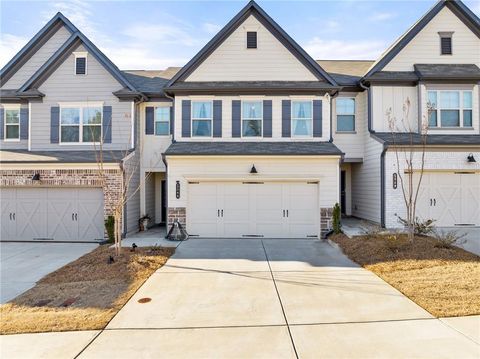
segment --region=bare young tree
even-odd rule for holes
[[[428,127],[428,117],[424,117],[419,120],[418,128],[413,128],[412,123],[409,118],[411,103],[408,96],[402,108],[403,112],[403,118],[399,121],[393,116],[391,107],[386,112],[389,128],[392,140],[392,147],[395,153],[396,167],[396,172],[402,192],[404,202],[406,211],[406,218],[400,218],[407,228],[408,237],[410,241],[414,241],[417,201],[420,190],[424,172]],[[403,136],[408,135],[408,141],[398,142],[399,132]],[[430,114],[432,108],[430,104],[428,106],[428,114]],[[418,177],[413,176],[418,172]],[[415,165],[419,160],[419,166]]]

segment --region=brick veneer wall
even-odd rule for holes
[[[321,208],[320,211],[320,226],[321,238],[326,238],[327,233],[332,229],[333,208]]]
[[[184,207],[168,207],[167,216],[168,227],[170,227],[174,222],[176,219],[185,229],[186,227],[186,208]]]
[[[107,169],[103,171],[105,175],[105,182],[104,184],[98,170],[92,169],[62,169],[40,170],[33,170],[27,169],[25,170],[0,170],[0,187],[15,187],[19,188],[24,187],[103,187],[104,199],[104,217],[112,214],[115,206],[119,199],[121,194],[123,177],[121,169]],[[36,173],[40,173],[40,181],[32,181],[32,176]]]

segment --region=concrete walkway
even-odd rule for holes
[[[359,267],[326,242],[314,240],[204,239],[193,239],[179,244],[175,254],[164,267],[153,274],[103,331],[93,334],[94,339],[79,337],[77,344],[82,342],[82,348],[74,354],[67,348],[61,358],[146,358],[154,357],[187,358],[317,358],[321,357],[342,358],[478,358],[480,354],[480,334],[476,330],[480,325],[480,317],[456,318],[438,320],[373,274]],[[16,358],[20,346],[30,342],[30,336],[13,336],[2,337],[2,358]],[[54,333],[30,350],[45,353],[45,348],[53,344],[58,351],[58,341],[53,341]],[[141,298],[151,298],[150,302],[142,304],[137,301]]]

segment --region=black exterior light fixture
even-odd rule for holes
[[[255,165],[252,165],[252,167],[250,171],[250,174],[256,174],[258,173],[256,168]]]
[[[476,161],[472,153],[470,153],[467,157],[467,162],[470,163],[476,163]]]
[[[40,175],[39,173],[35,173],[32,177],[32,181],[40,181]]]

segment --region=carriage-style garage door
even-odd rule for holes
[[[420,218],[425,219],[436,219],[435,226],[448,226],[471,225],[480,226],[480,173],[451,172],[447,173],[427,173],[423,176],[421,188],[417,202],[417,213]]]
[[[187,231],[192,235],[198,235],[204,237],[238,237],[259,236],[273,238],[295,238],[318,237],[319,227],[318,183],[288,183],[262,182],[252,183],[230,182],[201,182],[189,184],[187,215]]]
[[[103,193],[100,188],[0,188],[1,214],[1,240],[9,239],[16,240],[48,239],[61,240],[86,240],[103,239],[104,235]]]

